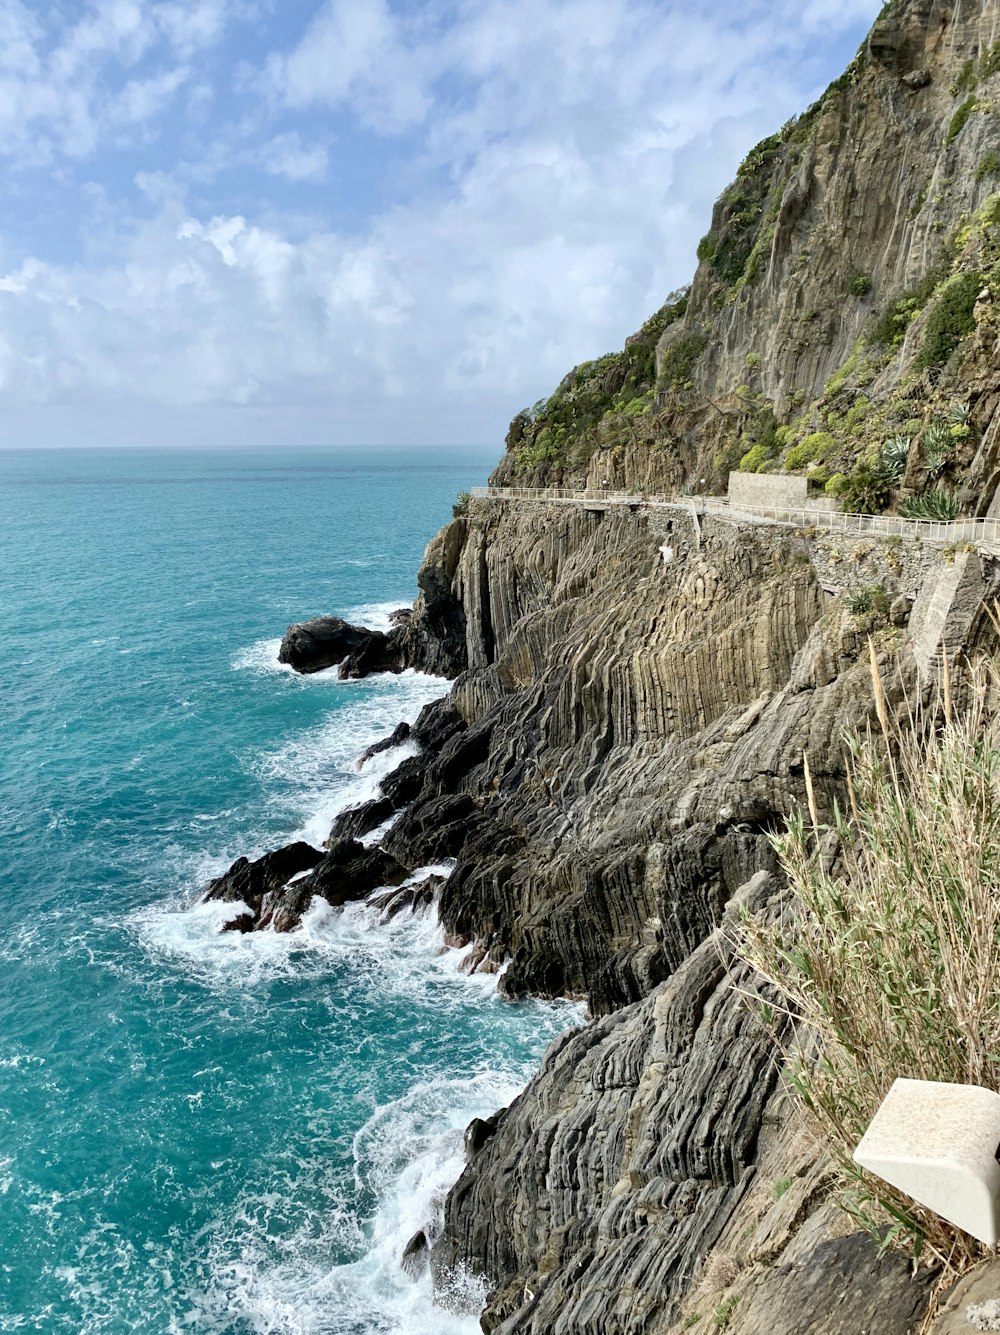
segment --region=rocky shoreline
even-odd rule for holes
[[[428,1266],[442,1296],[461,1270],[485,1276],[490,1292],[480,1324],[498,1335],[668,1335],[710,1327],[741,1335],[911,1335],[923,1319],[933,1278],[878,1248],[831,1203],[829,1164],[781,1087],[779,1037],[742,995],[752,981],[730,946],[734,917],[747,906],[778,913],[787,895],[770,837],[807,803],[805,756],[821,820],[845,797],[845,738],[873,720],[872,663],[891,711],[930,697],[945,656],[960,699],[962,657],[999,644],[987,610],[1000,590],[1000,554],[992,549],[857,532],[850,536],[644,506],[641,495],[724,489],[729,469],[787,475],[848,510],[1000,515],[1000,180],[991,95],[1000,89],[1000,4],[889,0],[856,60],[811,109],[753,150],[716,207],[691,289],[670,299],[618,353],[574,369],[546,402],[514,418],[494,485],[613,488],[636,499],[618,507],[475,499],[426,548],[416,604],[382,634],[329,618],[288,628],[281,659],[303,672],[334,666],[345,678],[414,668],[449,678],[451,693],[382,743],[411,749],[368,804],[338,816],[324,850],[297,845],[233,867],[208,892],[234,904],[233,929],[292,929],[314,893],[337,905],[383,885],[386,911],[433,900],[450,940],[473,946],[473,967],[500,969],[504,994],[586,997],[592,1020],[556,1043],[514,1104],[469,1129],[466,1169],[448,1196],[440,1232],[428,1225],[407,1247],[406,1268]],[[444,884],[412,883],[417,868],[453,860]]]
[[[483,500],[455,525],[462,540],[431,543],[421,578],[439,588],[438,617],[446,606],[441,568],[428,572],[444,546],[460,555],[450,574],[451,623],[466,626],[464,654],[449,694],[378,745],[417,747],[385,778],[375,799],[337,816],[324,850],[294,845],[250,864],[242,860],[209,888],[210,897],[241,903],[233,928],[291,930],[315,894],[336,906],[385,885],[380,902],[390,911],[435,901],[451,943],[474,946],[469,966],[498,970],[505,995],[586,996],[595,1019],[556,1044],[527,1090],[511,1107],[469,1130],[467,1169],[449,1196],[441,1233],[428,1226],[406,1251],[410,1271],[428,1263],[443,1294],[455,1269],[470,1268],[491,1283],[484,1330],[552,1335],[673,1330],[696,1278],[742,1212],[766,1233],[753,1192],[763,1156],[786,1131],[773,1035],[747,1010],[722,925],[745,902],[781,902],[782,884],[768,836],[805,797],[802,755],[808,750],[817,793],[827,806],[842,788],[844,732],[863,724],[871,706],[867,641],[841,600],[824,595],[806,537],[707,519],[698,540],[675,519],[675,562],[660,559],[662,515],[639,508],[597,517],[556,505],[502,507]],[[808,1174],[791,1189],[799,1212],[762,1250],[770,1283],[809,1235],[834,1268],[848,1245],[855,1265],[864,1242],[842,1243],[811,1221],[822,1203]],[[875,1308],[896,1262],[874,1263],[842,1316]],[[913,682],[904,656],[884,661],[889,699],[900,701]],[[447,859],[456,863],[447,881],[411,884],[414,870]],[[910,1306],[878,1328],[904,1335]],[[402,629],[423,636],[419,607]]]

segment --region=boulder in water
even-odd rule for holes
[[[385,653],[388,636],[383,632],[353,625],[335,616],[323,616],[308,621],[288,626],[279,650],[278,661],[288,665],[301,674],[313,673],[345,662],[359,655],[374,663]]]

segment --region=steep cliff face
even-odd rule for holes
[[[816,773],[840,774],[840,736],[857,714],[858,689],[849,668],[862,640],[839,643],[841,614],[833,612],[828,643],[823,628],[824,599],[804,540],[707,521],[696,547],[691,521],[679,510],[670,518],[637,509],[591,513],[575,507],[474,504],[455,578],[467,613],[469,670],[457,679],[451,701],[468,726],[429,767],[422,788],[385,843],[403,861],[421,857],[426,805],[448,792],[468,795],[487,818],[463,845],[440,907],[448,929],[512,959],[503,983],[507,991],[586,994],[597,1012],[637,999],[681,962],[715,925],[724,901],[769,856],[766,835],[802,797],[802,750],[808,745]],[[665,565],[659,549],[669,539],[676,559]]]
[[[870,715],[869,634],[892,703],[917,689],[949,617],[929,611],[952,577],[948,554],[745,526],[642,506],[627,509],[476,501],[463,521],[450,586],[465,625],[464,666],[451,698],[466,727],[425,769],[421,788],[386,843],[403,863],[424,850],[436,803],[462,796],[477,815],[453,846],[458,861],[440,900],[446,926],[490,961],[508,960],[505,991],[584,994],[598,1018],[555,1048],[524,1095],[470,1139],[470,1164],[450,1197],[431,1265],[443,1289],[454,1266],[471,1266],[492,1284],[483,1329],[537,1335],[634,1335],[716,1324],[733,1332],[913,1331],[928,1297],[900,1259],[879,1260],[864,1237],[849,1236],[830,1205],[822,1149],[804,1139],[779,1088],[775,1039],[748,1012],[720,926],[742,896],[779,901],[784,892],[767,837],[802,801],[805,752],[822,806],[843,792],[843,738]],[[675,296],[620,353],[571,373],[550,401],[515,419],[495,482],[577,483],[668,493],[711,489],[731,467],[805,471],[854,509],[898,508],[943,489],[974,515],[990,509],[1000,464],[1000,382],[993,301],[1000,296],[1000,162],[994,98],[1000,94],[1000,4],[900,0],[887,6],[853,66],[806,115],[755,150],[717,206],[690,292]],[[981,609],[953,634],[948,650],[992,641]],[[997,588],[996,564],[986,552],[973,556],[977,600]],[[886,605],[871,613],[872,588]]]
[[[658,491],[722,489],[727,471],[749,455],[748,468],[813,467],[818,483],[851,474],[884,441],[902,433],[910,442],[957,396],[969,402],[968,371],[961,373],[976,298],[986,285],[993,292],[978,314],[996,338],[991,304],[1000,294],[997,191],[1000,187],[996,102],[1000,92],[1000,6],[995,1],[891,0],[849,68],[810,110],[753,149],[716,206],[689,292],[675,296],[617,353],[575,369],[550,399],[514,419],[495,482],[583,482]],[[882,508],[893,500],[891,487],[873,498],[848,487],[849,508]],[[972,396],[970,425],[977,430],[988,422]],[[952,463],[961,472],[971,460],[958,449]],[[909,490],[920,490],[923,479],[910,475]]]
[[[472,504],[454,584],[465,606],[470,668],[456,681],[451,700],[467,725],[427,768],[421,788],[385,843],[401,862],[429,859],[444,793],[472,800],[440,906],[447,928],[461,939],[476,939],[485,959],[508,960],[505,991],[585,994],[599,1019],[555,1049],[529,1090],[478,1139],[468,1170],[451,1196],[432,1262],[443,1287],[455,1265],[470,1265],[494,1286],[484,1325],[508,1333],[668,1331],[681,1316],[693,1281],[757,1180],[762,1136],[784,1117],[774,1043],[739,996],[740,970],[727,955],[718,927],[739,893],[781,894],[768,833],[804,802],[803,753],[824,806],[843,791],[843,738],[870,715],[868,632],[874,628],[889,699],[898,703],[915,684],[907,627],[867,622],[846,605],[875,574],[902,589],[935,584],[950,566],[918,547],[904,560],[897,544],[849,548],[839,596],[824,590],[842,559],[823,535],[705,520],[698,531],[684,509],[610,508],[602,514],[553,503],[480,502]],[[825,1266],[861,1266],[862,1243],[833,1246],[829,1221],[798,1237],[818,1199],[806,1195],[799,1216],[776,1232],[758,1201],[745,1218],[750,1231],[771,1235],[767,1248],[743,1248],[737,1270],[772,1286],[761,1323],[787,1302],[787,1330],[855,1330],[893,1294],[881,1331],[903,1335],[926,1294],[907,1285],[904,1266],[867,1257],[870,1274],[835,1304],[843,1326],[794,1325],[795,1306],[775,1278],[780,1260],[791,1283],[801,1284],[820,1248]],[[817,1312],[834,1297],[814,1284]],[[981,612],[965,640],[984,634]],[[986,560],[984,589],[997,582]]]

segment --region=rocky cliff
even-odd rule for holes
[[[660,492],[723,489],[729,468],[805,471],[856,509],[876,510],[964,481],[980,443],[987,448],[974,473],[980,485],[962,495],[965,505],[987,508],[996,492],[996,439],[984,440],[996,401],[979,402],[978,365],[967,365],[969,353],[995,341],[994,297],[1000,273],[996,225],[1000,212],[1000,139],[995,112],[1000,91],[1000,8],[987,0],[892,0],[848,69],[810,109],[753,149],[715,208],[690,290],[671,296],[621,351],[575,368],[547,400],[515,417],[495,482],[583,482]],[[884,477],[873,477],[888,441],[902,442]],[[967,428],[946,438],[926,431],[938,425]],[[948,413],[959,402],[969,411],[949,422]]]
[[[425,711],[409,739],[415,751],[384,783],[378,799],[338,819],[325,852],[297,847],[272,863],[238,864],[212,891],[247,905],[237,926],[291,926],[312,892],[337,901],[446,857],[456,860],[437,902],[452,939],[475,943],[480,968],[501,968],[504,992],[587,997],[593,1020],[557,1044],[522,1097],[468,1134],[468,1165],[444,1212],[409,1248],[408,1266],[428,1262],[443,1295],[459,1266],[486,1276],[491,1291],[482,1326],[509,1335],[658,1335],[694,1327],[752,1335],[913,1331],[927,1301],[927,1282],[850,1230],[830,1203],[824,1158],[781,1091],[776,1035],[746,1004],[725,927],[742,903],[777,907],[786,893],[767,836],[804,802],[804,754],[824,809],[844,792],[843,738],[871,715],[870,641],[892,705],[929,686],[941,643],[951,654],[995,640],[985,609],[999,582],[992,551],[948,551],[911,539],[849,539],[644,505],[641,490],[672,493],[719,484],[731,466],[802,472],[858,509],[945,505],[985,513],[1000,477],[1000,378],[992,308],[1000,293],[1000,167],[995,99],[1000,98],[1000,2],[893,0],[846,74],[804,116],[755,149],[717,205],[692,287],[658,311],[622,352],[573,371],[550,399],[514,419],[496,483],[584,481],[638,489],[632,506],[476,499],[427,548],[416,611],[359,670],[417,664],[455,678],[448,700]],[[400,895],[425,901],[433,889],[403,885]]]

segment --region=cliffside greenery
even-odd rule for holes
[[[706,344],[703,336],[689,332],[673,343],[665,355],[658,382],[656,363],[656,347],[664,332],[683,317],[687,308],[687,289],[673,293],[659,310],[626,343],[624,350],[581,364],[566,376],[554,393],[518,415],[512,422],[507,441],[518,475],[528,477],[544,466],[584,465],[599,444],[611,444],[630,433],[630,423],[650,410],[658,387],[675,388],[688,380],[694,362]]]
[[[801,1044],[789,1060],[789,1082],[831,1148],[840,1175],[841,1203],[870,1232],[921,1257],[961,1270],[983,1254],[980,1244],[852,1163],[853,1150],[896,1076],[997,1087],[1000,1044],[1000,720],[995,709],[1000,673],[992,661],[974,665],[965,709],[954,708],[947,673],[939,713],[907,715],[901,723],[892,718],[872,651],[872,673],[879,727],[849,744],[849,809],[836,808],[831,826],[820,822],[808,772],[809,816],[796,818],[775,842],[796,900],[778,923],[744,914],[738,949],[778,989],[819,1046]]]

